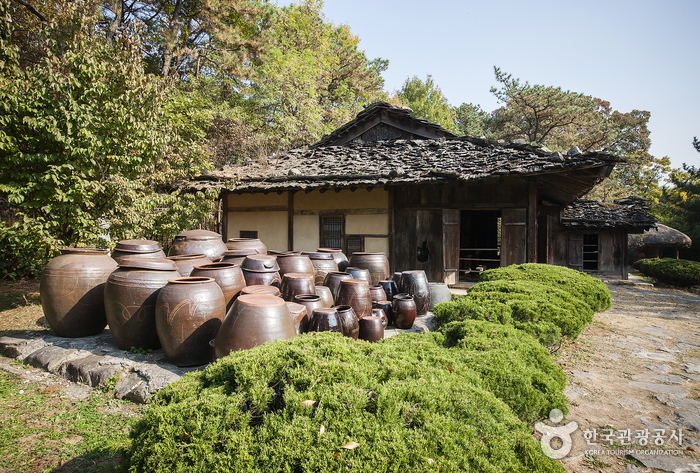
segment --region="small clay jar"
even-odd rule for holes
[[[334,307],[337,310],[343,335],[357,340],[359,332],[359,320],[351,306],[347,305],[338,305]]]
[[[411,328],[417,315],[415,302],[412,296],[403,293],[401,294],[397,294],[392,302],[393,320],[395,326],[400,329],[407,329]]]
[[[332,255],[334,260],[338,266],[338,271],[344,272],[349,264],[348,260],[346,256],[341,249],[335,248],[318,248],[317,251],[319,252],[328,253]]]
[[[289,310],[292,319],[294,323],[297,334],[303,333],[308,331],[309,327],[309,318],[307,310],[304,305],[293,302],[287,302],[287,306]]]
[[[308,256],[300,254],[281,254],[277,256],[277,261],[279,265],[279,272],[282,277],[287,273],[306,273],[315,276],[315,270]]]
[[[284,275],[280,286],[281,296],[285,301],[292,302],[294,301],[294,297],[299,294],[315,294],[314,276],[313,274],[289,272]]]
[[[189,276],[196,277],[208,277],[213,278],[222,290],[226,301],[226,306],[227,310],[230,308],[235,300],[239,295],[241,290],[246,284],[243,274],[238,265],[231,263],[208,263],[206,264],[198,265],[193,268]]]
[[[430,291],[430,301],[429,310],[432,311],[434,310],[436,305],[440,303],[447,302],[451,301],[451,293],[447,284],[443,283],[429,283]]]
[[[281,280],[279,272],[275,271],[266,271],[268,272],[260,271],[254,271],[243,269],[242,271],[247,285],[268,285],[280,288]]]
[[[389,325],[388,324],[388,319],[383,309],[378,308],[374,308],[372,311],[372,317],[379,317],[382,321],[382,325],[384,328]]]
[[[325,308],[319,296],[312,294],[300,294],[295,296],[294,302],[305,306],[308,314],[309,314],[309,318],[315,309]]]
[[[381,310],[385,314],[386,322],[387,320],[387,325],[393,322],[393,311],[392,302],[387,300],[382,301],[378,301],[375,308],[372,310]]]
[[[323,307],[329,308],[335,305],[333,295],[329,287],[325,286],[316,285],[315,289],[315,293],[321,298],[321,302],[323,303]]]
[[[387,279],[390,275],[390,269],[388,260],[385,254],[381,252],[356,252],[351,255],[349,262],[351,266],[362,268],[369,270],[370,276],[370,285],[377,285],[382,280]]]
[[[342,280],[353,279],[352,275],[348,273],[344,272],[329,272],[325,277],[323,286],[329,287],[333,298],[334,302],[337,297],[340,284]]]
[[[223,292],[213,278],[184,277],[172,279],[158,292],[155,317],[157,334],[169,363],[179,366],[194,366],[204,364],[214,360],[214,351],[208,342],[217,335],[224,317],[226,306]]]
[[[388,300],[388,297],[384,290],[382,286],[378,285],[370,286],[370,296],[374,307],[377,301],[384,300]]]
[[[263,242],[259,239],[247,238],[231,238],[227,240],[225,246],[230,250],[238,250],[251,249],[255,250],[259,254],[267,254],[267,249]]]
[[[315,277],[314,283],[317,284],[322,285],[326,275],[330,272],[339,270],[337,263],[333,258],[332,254],[320,252],[305,252],[301,254],[304,254],[308,256],[314,269]]]
[[[197,254],[195,255],[186,255],[172,256],[165,258],[175,262],[178,268],[178,271],[182,277],[189,277],[194,267],[195,266],[210,263],[211,261],[206,255],[202,254]]]
[[[346,268],[346,272],[352,275],[353,279],[363,279],[367,281],[369,285],[372,285],[372,281],[370,273],[368,269],[350,266]]]
[[[241,291],[241,295],[246,294],[264,294],[271,295],[277,297],[281,297],[281,293],[278,287],[274,286],[264,285],[252,285],[244,287]]]
[[[351,279],[341,280],[338,296],[335,299],[336,305],[348,305],[352,307],[358,318],[360,318],[371,315],[372,305],[371,296],[369,290],[369,285],[366,280]]]
[[[386,300],[391,301],[394,295],[399,293],[397,283],[392,280],[387,279],[387,280],[380,281],[379,285],[383,288],[386,295]]]
[[[392,279],[398,288],[400,287],[400,283],[402,272],[394,272]],[[400,290],[397,290],[397,292],[395,294],[400,292]]]
[[[225,251],[222,257],[217,262],[229,262],[237,264],[240,266],[245,258],[254,254],[258,254],[256,250],[252,249],[241,249],[237,250],[229,250]]]
[[[383,339],[385,326],[381,318],[373,316],[371,317],[366,317],[359,320],[358,338],[370,342],[376,342]]]
[[[342,330],[337,310],[333,308],[322,308],[318,309],[315,309],[312,315],[310,327],[309,331],[316,332],[322,332],[326,331],[342,333]]]

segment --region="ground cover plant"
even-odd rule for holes
[[[539,264],[523,264],[483,272],[481,280],[466,295],[438,305],[434,310],[437,326],[467,319],[489,321],[513,326],[536,338],[541,344],[552,349],[560,345],[564,336],[575,339],[592,319],[595,311],[610,308],[610,293],[603,283],[583,273],[571,269]]]
[[[645,275],[652,277],[666,284],[683,287],[700,285],[700,262],[680,259],[665,258],[661,259],[644,259],[636,261],[632,266],[641,272]]]
[[[291,340],[268,343],[251,350],[236,352],[200,372],[190,373],[158,393],[142,418],[132,426],[132,445],[126,465],[132,471],[439,471],[532,472],[563,471],[558,463],[544,456],[529,427],[503,402],[485,388],[481,372],[469,368],[469,358],[460,358],[459,353],[476,352],[489,346],[484,337],[494,326],[485,324],[473,330],[453,328],[444,334],[403,335],[373,344],[358,342],[334,333],[303,334]],[[501,338],[508,338],[508,328],[501,330]]]

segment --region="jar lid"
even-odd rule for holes
[[[153,252],[158,251],[162,249],[160,244],[156,241],[150,240],[121,240],[116,244],[115,249],[122,250],[129,252]]]
[[[131,268],[151,270],[162,271],[177,271],[178,268],[174,261],[163,258],[149,258],[127,257],[123,257],[119,266],[121,268]]]
[[[241,268],[247,270],[257,272],[275,272],[280,270],[279,266],[277,262],[277,257],[272,255],[248,255],[241,263]]]
[[[222,239],[221,235],[215,232],[207,230],[198,229],[194,229],[183,232],[175,236],[175,239],[180,240],[209,240]]]
[[[60,250],[61,254],[87,255],[99,255],[104,256],[109,255],[109,250],[105,249],[91,248],[65,248]]]
[[[331,253],[317,252],[302,252],[302,254],[307,256],[312,260],[333,260],[333,256]]]

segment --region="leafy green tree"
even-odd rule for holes
[[[478,136],[484,135],[488,136],[492,135],[493,118],[489,113],[485,111],[478,104],[464,103],[455,109],[455,125],[458,131],[461,135]]]
[[[425,82],[416,76],[406,79],[401,89],[397,92],[396,97],[401,103],[409,107],[413,110],[415,116],[429,120],[439,124],[450,131],[458,132],[458,128],[455,124],[456,115],[455,111],[434,81],[431,75],[427,75]]]
[[[79,27],[70,40],[56,39],[51,28],[44,28],[42,39],[47,46],[38,65],[21,68],[17,48],[7,42],[1,43],[4,61],[0,77],[0,196],[17,210],[14,223],[0,225],[0,248],[17,252],[17,244],[25,238],[44,253],[31,255],[39,264],[61,246],[96,245],[103,230],[98,226],[103,220],[111,223],[110,233],[118,238],[168,234],[192,224],[190,217],[204,213],[210,206],[202,196],[182,196],[164,191],[174,181],[200,172],[207,166],[196,143],[198,136],[187,136],[187,122],[169,114],[165,83],[144,73],[138,45],[124,38],[116,47],[95,31],[96,17],[86,4],[65,4],[65,13]],[[163,209],[174,205],[180,210],[191,209],[170,221],[163,221]],[[0,268],[0,276],[20,275]],[[7,253],[1,257],[9,260],[17,254]],[[8,32],[12,25],[3,24]]]

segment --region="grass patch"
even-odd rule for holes
[[[532,472],[564,471],[558,463],[545,457],[527,425],[503,402],[485,388],[482,373],[469,367],[471,360],[458,354],[479,351],[490,328],[484,325],[471,336],[469,330],[454,329],[447,334],[403,335],[373,344],[358,342],[334,333],[303,334],[290,340],[267,343],[254,349],[231,354],[200,372],[191,373],[159,392],[140,420],[132,426],[132,447],[127,458],[130,471],[295,471],[437,471]]]
[[[129,444],[127,429],[130,416],[121,409],[134,410],[133,405],[113,399],[99,391],[93,392],[87,400],[74,401],[61,397],[62,390],[59,385],[43,386],[31,383],[22,383],[17,376],[0,371],[0,451],[4,452],[0,459],[0,470],[18,472],[44,471],[61,466],[61,471],[88,472],[115,472]]]
[[[675,286],[684,287],[700,285],[700,262],[678,259],[667,258],[659,259],[655,258],[653,259],[644,259],[636,261],[633,265],[633,267],[648,276],[656,279],[661,282]]]

